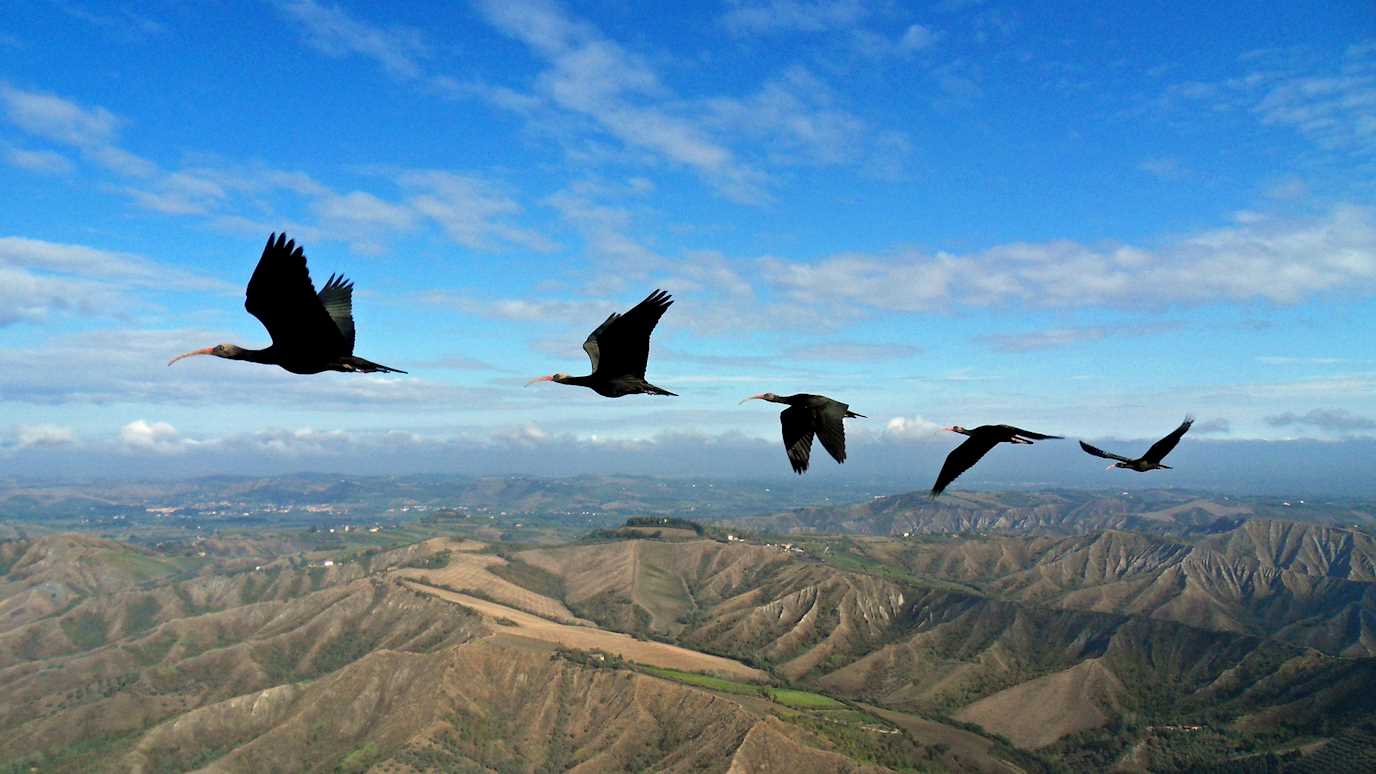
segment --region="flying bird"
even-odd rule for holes
[[[657,289],[625,314],[613,313],[586,338],[583,347],[591,361],[592,373],[585,376],[571,376],[562,372],[533,379],[525,386],[544,381],[588,387],[604,397],[614,398],[632,394],[677,395],[645,381],[650,335],[664,313],[673,302],[668,293]]]
[[[1158,469],[1171,469],[1171,467],[1160,463],[1176,446],[1185,433],[1189,430],[1194,420],[1193,417],[1187,416],[1178,428],[1151,446],[1146,453],[1139,458],[1132,459],[1105,451],[1081,441],[1080,446],[1087,453],[1105,459],[1118,461],[1105,469],[1121,468],[1142,472]]]
[[[949,484],[970,468],[999,443],[1032,444],[1034,440],[1059,439],[1063,437],[1030,432],[1010,425],[984,425],[971,429],[955,426],[943,429],[969,436],[966,440],[949,453],[930,493],[933,498],[940,495]]]
[[[793,470],[800,475],[808,469],[814,435],[820,438],[823,448],[839,463],[844,463],[846,457],[843,418],[867,418],[850,410],[847,404],[839,402],[825,396],[809,394],[782,396],[767,392],[741,400],[742,404],[749,400],[756,399],[785,404],[790,407],[780,412],[784,446]]]
[[[352,314],[352,282],[333,273],[317,295],[310,277],[303,250],[284,235],[271,234],[246,289],[245,309],[262,323],[272,339],[272,345],[260,350],[246,349],[233,344],[222,344],[189,352],[172,359],[168,365],[190,356],[203,355],[274,365],[296,374],[315,374],[325,371],[407,373],[353,355],[355,332]]]

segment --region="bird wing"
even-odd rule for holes
[[[1105,459],[1115,460],[1127,463],[1134,461],[1124,456],[1104,451],[1080,440],[1079,444],[1084,451],[1092,455]]]
[[[783,440],[791,466],[796,473],[801,474],[807,470],[809,464],[811,447],[814,439],[813,412],[807,408],[794,406],[783,410],[780,414]]]
[[[1152,445],[1143,457],[1146,462],[1158,463],[1173,450],[1183,436],[1190,428],[1194,420],[1188,416],[1178,428]]]
[[[931,491],[932,496],[939,495],[952,482],[972,466],[997,444],[997,440],[984,433],[971,436],[949,453]]]
[[[818,437],[824,449],[840,464],[846,460],[845,439],[843,421],[848,409],[848,405],[834,401],[830,401],[824,406],[813,410],[813,423]]]
[[[318,298],[344,338],[348,353],[353,353],[355,341],[355,332],[352,314],[352,292],[354,285],[342,276],[332,274],[318,294]]]
[[[287,350],[314,350],[320,355],[347,354],[345,338],[313,288],[303,250],[285,236],[270,236],[246,289],[245,309],[263,324],[277,347]]]
[[[592,372],[596,372],[599,365],[600,357],[599,336],[617,319],[621,316],[620,313],[612,313],[609,317],[588,336],[583,345],[590,359]]]
[[[651,333],[666,310],[673,303],[668,293],[657,289],[641,302],[624,314],[613,314],[589,336],[583,345],[592,360],[594,373],[611,377],[628,375],[644,379],[649,352],[649,341]]]
[[[1064,437],[1059,436],[1049,435],[1032,432],[1017,427],[1004,425],[1004,427],[1011,431],[1013,435],[1020,436],[1024,438],[1037,440],[1060,439]]]

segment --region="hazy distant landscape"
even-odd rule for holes
[[[122,486],[5,484],[0,496],[0,760],[8,770],[248,770],[265,766],[345,771],[561,770],[581,763],[604,769],[721,770],[784,761],[799,771],[980,771],[1135,770],[1320,771],[1371,766],[1376,719],[1376,506],[1364,500],[1286,501],[1176,491],[961,493],[934,502],[920,493],[825,502],[805,488],[785,495],[748,482],[620,477],[563,479],[296,475],[266,479],[211,479]]]

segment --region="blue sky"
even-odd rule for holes
[[[620,444],[669,471],[719,444],[777,438],[776,412],[737,400],[760,391],[828,393],[872,418],[851,424],[852,454],[948,442],[934,427],[1001,422],[1090,439],[1154,439],[1193,411],[1199,442],[1319,440],[1335,451],[1376,433],[1376,162],[1376,14],[1370,3],[1065,4],[1038,10],[997,2],[877,3],[725,2],[666,17],[654,4],[510,2],[377,4],[297,1],[253,3],[26,3],[7,10],[0,48],[0,460],[17,472],[191,473],[224,465],[257,471],[422,463],[472,469],[472,455],[494,455],[526,473],[573,470],[565,461]],[[359,355],[411,371],[410,376],[294,376],[269,368],[204,358],[165,367],[171,355],[222,341],[263,347],[267,334],[242,308],[242,290],[268,232],[285,230],[304,244],[317,282],[339,270],[355,280]],[[523,382],[556,371],[585,373],[582,338],[610,312],[627,308],[660,286],[678,298],[656,333],[648,378],[683,397],[604,400],[583,389]],[[771,445],[760,470],[788,469]]]

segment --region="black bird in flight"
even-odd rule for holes
[[[808,469],[814,435],[820,438],[823,448],[839,463],[844,463],[846,457],[843,418],[867,418],[850,410],[848,405],[820,395],[804,394],[781,396],[767,392],[741,400],[742,404],[748,400],[757,399],[790,405],[780,415],[784,446],[793,470],[800,475]]]
[[[1144,455],[1136,459],[1132,459],[1105,451],[1081,441],[1080,446],[1087,453],[1105,459],[1118,461],[1105,469],[1120,468],[1143,472],[1158,469],[1171,469],[1171,467],[1160,463],[1176,446],[1185,433],[1189,430],[1194,420],[1188,415],[1178,428],[1152,445]]]
[[[585,376],[571,376],[562,372],[530,380],[527,385],[545,381],[589,387],[600,395],[611,398],[634,394],[677,395],[645,381],[650,335],[664,313],[673,302],[669,294],[657,289],[625,314],[613,313],[586,338],[583,347],[591,361],[592,373]]]
[[[193,355],[212,355],[223,358],[275,365],[295,374],[314,374],[326,371],[407,373],[353,355],[355,332],[352,316],[352,283],[340,275],[332,275],[317,295],[309,275],[303,250],[284,235],[271,234],[246,289],[245,309],[262,323],[272,339],[272,345],[260,350],[246,349],[233,344],[222,344],[190,352],[172,359],[167,365]]]
[[[966,440],[949,453],[930,493],[931,498],[940,495],[949,484],[970,468],[999,443],[1030,444],[1035,440],[1060,439],[1061,436],[1039,434],[1008,425],[984,425],[971,429],[955,426],[943,429],[969,436]]]

